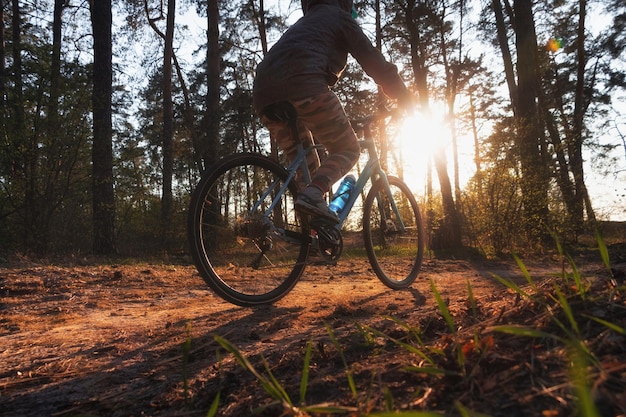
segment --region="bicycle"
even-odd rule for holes
[[[359,141],[362,151],[368,152],[368,159],[358,178],[336,225],[320,219],[310,218],[295,211],[293,206],[299,190],[295,175],[299,168],[306,183],[310,182],[311,176],[306,163],[306,154],[324,146],[318,144],[305,148],[299,144],[297,157],[286,168],[270,157],[257,153],[241,153],[224,157],[205,172],[192,194],[188,214],[188,234],[191,252],[196,267],[202,278],[217,295],[235,305],[247,307],[273,303],[288,294],[302,276],[307,265],[320,263],[335,264],[342,254],[344,246],[341,230],[358,199],[365,195],[362,210],[362,242],[373,270],[382,283],[393,289],[406,288],[414,282],[420,270],[424,249],[424,241],[421,216],[417,202],[406,183],[394,176],[387,175],[381,167],[371,128],[372,122],[392,116],[389,110],[376,113],[352,124],[357,133],[363,133],[363,139]],[[297,135],[295,110],[291,113],[287,106],[288,121],[293,135]]]

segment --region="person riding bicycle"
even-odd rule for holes
[[[329,156],[321,164],[316,152],[310,152],[307,162],[312,175],[312,181],[298,196],[295,205],[299,212],[322,218],[338,223],[338,217],[328,206],[324,198],[334,184],[356,164],[360,151],[358,140],[340,101],[330,88],[337,82],[347,64],[347,55],[351,54],[371,78],[382,87],[385,94],[398,101],[401,106],[408,107],[412,101],[411,95],[398,73],[397,67],[386,60],[380,51],[376,49],[355,20],[357,16],[352,0],[302,0],[303,16],[285,32],[257,67],[253,90],[253,99],[255,110],[289,160],[293,160],[297,152],[287,120],[291,117],[285,114],[285,103],[289,103],[288,112],[296,112],[300,140],[305,147],[313,144],[313,139],[325,146]]]

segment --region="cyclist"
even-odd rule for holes
[[[297,113],[300,140],[306,148],[314,139],[324,145],[328,152],[328,156],[321,165],[316,152],[311,152],[307,162],[312,175],[312,183],[298,195],[295,205],[298,211],[338,223],[337,215],[329,209],[324,197],[334,183],[347,173],[356,163],[360,150],[356,135],[340,101],[330,88],[335,84],[346,66],[348,53],[352,55],[371,78],[380,85],[385,93],[404,107],[409,106],[412,100],[411,95],[399,75],[396,66],[385,59],[379,50],[375,48],[355,20],[357,16],[352,0],[302,0],[303,16],[287,30],[267,54],[256,70],[253,92],[254,106],[262,121],[291,161],[296,155],[296,146],[293,142],[287,122],[288,116],[282,114],[285,102],[290,104],[288,110]]]

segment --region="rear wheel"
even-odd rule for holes
[[[191,196],[188,217],[188,234],[191,253],[198,271],[207,284],[221,297],[227,301],[240,306],[251,306],[272,303],[286,295],[294,286],[304,270],[309,248],[309,228],[301,222],[294,209],[294,203],[297,190],[295,183],[291,182],[271,212],[266,212],[288,176],[286,170],[272,159],[256,154],[238,154],[223,159],[205,173]],[[273,190],[265,195],[270,186]]]
[[[386,188],[382,179],[375,182],[367,195],[363,210],[363,229],[365,246],[370,263],[378,278],[387,286],[393,289],[399,289],[408,287],[414,282],[421,268],[424,248],[424,241],[421,216],[417,202],[407,185],[397,177],[388,177],[391,192]],[[397,213],[393,208],[392,201],[397,209]]]

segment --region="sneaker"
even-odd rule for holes
[[[322,218],[336,224],[340,223],[336,213],[330,210],[326,202],[323,197],[323,193],[316,187],[308,187],[299,195],[295,203],[295,209],[301,213],[310,215],[314,217]]]

